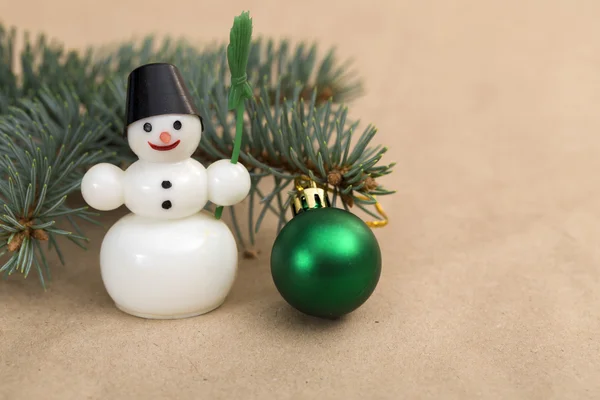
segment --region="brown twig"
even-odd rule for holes
[[[29,219],[20,219],[19,223],[26,228],[25,229],[15,234],[10,242],[8,243],[7,248],[10,252],[14,252],[18,251],[21,247],[25,237],[31,237],[37,240],[43,241],[47,241],[49,238],[48,234],[43,230],[39,229],[32,229],[33,221]]]

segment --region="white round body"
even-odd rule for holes
[[[221,306],[230,290],[236,277],[238,256],[235,239],[226,224],[204,211],[189,217],[173,220],[162,220],[131,214],[126,215],[110,228],[103,241],[100,254],[101,273],[106,289],[118,308],[127,313],[143,318],[164,319],[184,318],[203,314]]]
[[[204,208],[208,200],[207,181],[207,171],[202,164],[191,158],[174,163],[159,163],[140,160],[135,162],[125,171],[123,180],[124,200],[126,207],[132,212],[140,216],[161,219],[176,219],[194,215]]]

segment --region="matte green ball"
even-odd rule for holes
[[[321,208],[304,212],[296,216],[282,229],[273,246],[271,257],[271,271],[274,282],[282,297],[292,306],[303,313],[317,317],[330,318],[340,317],[357,309],[368,299],[375,289],[381,275],[381,252],[375,236],[372,231],[360,218],[349,212],[335,208]]]

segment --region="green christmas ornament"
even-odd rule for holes
[[[313,183],[311,187],[300,190],[292,202],[293,218],[281,231],[274,244],[271,256],[271,272],[275,285],[282,296],[291,306],[308,315],[326,318],[338,318],[355,310],[367,300],[375,289],[380,277],[381,269],[381,252],[375,236],[367,224],[355,215],[347,211],[331,207],[325,191]]]

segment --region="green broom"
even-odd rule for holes
[[[236,110],[236,132],[231,159],[231,164],[237,164],[241,148],[243,128],[243,119],[245,108],[244,100],[252,97],[253,93],[252,89],[247,80],[247,76],[246,71],[249,55],[252,31],[252,21],[249,16],[249,12],[244,12],[239,16],[234,18],[234,22],[230,32],[230,42],[227,48],[227,53],[228,63],[231,75],[231,86],[228,99],[228,110]],[[224,206],[217,206],[215,213],[215,218],[220,220]]]

